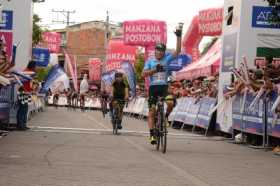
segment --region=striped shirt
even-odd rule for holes
[[[31,101],[31,95],[29,94],[24,93],[26,92],[18,92],[18,98],[17,96],[19,104],[24,105],[29,104],[27,103],[31,103],[32,99]]]

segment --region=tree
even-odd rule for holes
[[[41,27],[39,26],[39,22],[41,21],[40,17],[36,14],[34,14],[33,17],[33,29],[32,42],[33,46],[37,45],[41,40],[42,42],[42,35],[43,31]]]
[[[145,62],[145,58],[143,53],[138,53],[136,57],[135,70],[137,83],[140,84],[142,84],[144,82],[144,78],[142,77],[142,73],[144,66]]]
[[[49,72],[51,68],[51,66],[47,66],[49,67],[41,68],[37,68],[36,71],[36,75],[35,79],[39,81],[44,81],[48,75]]]

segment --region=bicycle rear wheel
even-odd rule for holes
[[[166,152],[167,144],[167,130],[165,122],[164,113],[164,108],[163,106],[159,106],[158,110],[160,121],[158,124],[159,124],[159,138],[161,139],[157,141],[160,141],[161,149],[162,153],[165,153]]]
[[[157,132],[156,136],[157,142],[156,146],[156,150],[159,151],[160,147],[160,138],[159,131],[160,130],[156,129],[156,134]]]
[[[118,134],[118,130],[117,121],[115,119],[113,122],[113,134],[116,135]]]
[[[113,125],[113,134],[116,135],[118,134],[118,108],[115,108],[113,111],[113,119],[112,117]]]
[[[107,108],[105,104],[106,103],[102,103],[102,111],[103,117],[104,119],[107,112]]]
[[[167,128],[165,122],[163,122],[161,134],[161,145],[162,153],[166,153],[167,145]]]
[[[155,133],[156,133],[155,135],[157,140],[156,149],[157,150],[159,151],[161,142],[161,125],[162,119],[161,115],[160,110],[157,110],[157,111],[156,117],[157,116],[156,120],[157,118],[156,127]]]

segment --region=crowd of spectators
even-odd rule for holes
[[[233,74],[232,75],[231,85],[227,89],[224,95],[225,99],[229,99],[239,93],[243,94],[248,93],[252,93],[257,97],[254,99],[258,99],[265,94],[267,95],[274,91],[275,92],[280,93],[280,58],[265,59],[267,58],[256,58],[255,63],[255,68],[246,68],[246,60],[245,58],[239,69],[232,69]]]
[[[273,90],[280,92],[280,58],[274,58],[270,60],[267,60],[263,58],[257,58],[255,62],[255,68],[246,69],[246,63],[242,63],[240,69],[233,69],[231,85],[227,87],[227,89],[224,94],[225,99],[232,97],[238,93],[243,93],[246,91],[259,95],[265,93],[267,93]],[[218,89],[219,73],[211,76],[205,77],[199,77],[195,79],[191,80],[187,80],[175,81],[170,82],[169,92],[178,98],[183,97],[193,97],[198,98],[206,97],[217,98],[218,93]],[[145,90],[144,86],[136,86],[136,93],[137,97],[141,96],[145,96]],[[91,92],[90,97],[98,97],[98,90]]]
[[[170,88],[169,92],[170,92],[178,98],[183,97],[194,97],[200,99],[198,98],[206,97],[217,98],[218,92],[218,85],[219,75],[217,74],[212,76],[206,77],[199,77],[195,79],[191,80],[189,80],[175,81],[170,83]]]

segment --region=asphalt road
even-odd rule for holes
[[[156,151],[154,147],[148,143],[146,122],[131,118],[124,118],[124,129],[120,136],[112,136],[111,125],[108,118],[103,118],[100,112],[96,111],[85,112],[75,111],[70,111],[64,108],[48,108],[46,112],[37,114],[29,123],[33,130],[22,132],[10,132],[9,135],[0,139],[0,186],[110,186],[211,186],[280,186],[279,168],[280,164],[280,159],[269,152],[252,149],[246,146],[231,144],[220,137],[205,137],[187,132],[169,129],[167,153],[163,154]]]

